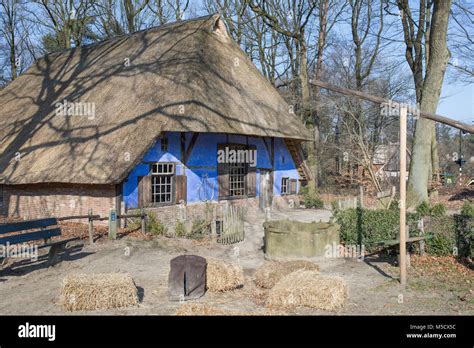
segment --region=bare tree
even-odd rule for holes
[[[452,24],[452,28],[448,33],[449,37],[448,42],[453,58],[449,64],[453,67],[455,80],[460,80],[467,84],[474,82],[474,61],[472,58],[472,53],[474,49],[474,4],[458,0],[453,1],[453,6],[451,14]]]
[[[420,0],[418,10],[418,17],[416,21],[408,0],[397,0],[397,5],[399,9],[403,28],[403,32],[406,48],[406,59],[413,73],[417,102],[421,104],[421,109],[426,112],[435,113],[437,108],[446,69],[450,55],[447,46],[448,21],[451,8],[451,0]],[[408,184],[408,200],[410,205],[415,205],[428,200],[428,186],[432,173],[437,173],[439,166],[435,125],[433,121],[425,119],[419,119],[416,123]]]
[[[39,11],[33,10],[32,12],[35,16],[37,21],[51,32],[43,36],[43,45],[46,51],[71,48],[74,43],[75,47],[82,45],[84,39],[89,38],[95,40],[95,34],[91,31],[90,26],[93,20],[91,12],[93,1],[89,0],[63,0],[59,1],[39,0],[34,1],[38,6]]]
[[[25,17],[26,15],[26,2],[19,0],[0,0],[0,42],[5,50],[3,53],[0,53],[0,58],[5,68],[0,71],[0,84],[16,79],[26,68],[36,56],[36,50],[31,40],[30,33],[31,29],[29,24]]]

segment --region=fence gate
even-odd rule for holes
[[[245,236],[244,227],[244,207],[234,206],[226,206],[223,213],[223,217],[220,228],[217,232],[217,242],[223,244],[232,244],[237,243],[244,240]]]

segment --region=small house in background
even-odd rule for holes
[[[312,138],[304,126],[276,90],[264,77],[230,37],[222,20],[215,15],[149,29],[88,46],[50,54],[41,59],[17,79],[0,92],[0,207],[5,215],[29,218],[51,216],[84,215],[91,208],[95,214],[106,215],[112,207],[120,211],[141,208],[158,210],[160,220],[176,223],[177,216],[201,216],[208,205],[241,204],[263,208],[285,203],[308,177],[301,150],[301,142]],[[219,151],[241,151],[256,153],[256,163],[217,160]]]
[[[391,143],[389,144],[384,144],[376,146],[373,159],[373,168],[376,174],[377,175],[388,179],[391,178],[398,178],[400,175],[400,148],[399,143]],[[411,159],[411,153],[407,148],[407,155],[406,153],[407,163],[407,167],[406,169],[408,178],[410,161]]]

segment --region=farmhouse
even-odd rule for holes
[[[217,14],[153,28],[88,46],[46,55],[17,79],[0,92],[0,207],[4,215],[30,218],[50,216],[83,215],[91,208],[95,214],[106,215],[112,207],[121,211],[139,208],[159,209],[172,220],[179,211],[201,214],[204,204],[253,204],[262,208],[284,203],[308,177],[301,150],[301,142],[310,139],[310,135],[292,110],[230,37],[224,24]],[[227,154],[248,152],[247,161],[218,160],[219,150]]]

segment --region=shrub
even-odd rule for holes
[[[461,210],[461,216],[468,218],[474,218],[474,204],[469,202],[470,201],[465,200],[463,204],[463,206]]]
[[[427,247],[427,252],[432,255],[437,256],[442,256],[453,255],[453,246],[452,239],[448,235],[442,234],[436,234],[429,238],[426,243]]]
[[[206,235],[210,233],[210,227],[209,223],[205,220],[203,219],[197,218],[193,220],[192,225],[191,231],[187,236],[187,238],[194,239],[201,239]]]
[[[178,237],[182,237],[186,236],[186,229],[182,221],[178,220],[176,221],[175,230],[175,236]]]
[[[307,186],[301,186],[299,190],[299,194],[303,196],[308,195],[309,193],[309,187]]]
[[[320,209],[324,208],[324,202],[318,197],[317,196],[315,192],[311,192],[308,186],[304,186],[306,187],[301,187],[299,192],[303,197],[304,206],[307,208],[311,208]]]
[[[432,216],[437,217],[444,216],[446,213],[446,206],[442,203],[438,203],[432,206],[430,206],[427,202],[423,201],[419,206],[417,206],[416,210],[419,215],[423,217]]]
[[[308,197],[304,197],[304,204],[306,208],[311,208],[320,209],[324,208],[324,203],[320,198],[316,197],[312,197],[306,196]]]
[[[398,200],[393,200],[390,205],[389,208],[389,210],[395,211],[399,211],[399,209],[400,209]]]
[[[465,201],[461,210],[460,214],[454,216],[457,235],[456,235],[458,250],[458,255],[462,257],[467,257],[471,258],[473,254],[474,240],[474,204],[467,201]]]
[[[391,240],[398,239],[399,235],[399,213],[396,209],[382,210],[371,210],[359,208],[353,209],[336,211],[334,215],[338,224],[340,225],[340,233],[341,241],[348,245],[352,245],[363,244],[368,252],[375,251],[378,242],[386,240]],[[461,257],[472,257],[473,242],[474,236],[474,219],[468,215],[471,211],[469,206],[462,211],[465,215],[462,214],[453,216],[432,216],[425,219],[425,227],[426,245],[425,249],[428,254],[439,256],[454,256],[457,249],[457,255]],[[417,224],[421,214],[415,213],[407,213],[407,224],[409,225],[411,237],[419,235],[419,230]]]
[[[162,235],[166,232],[166,228],[165,226],[162,222],[157,219],[155,214],[151,212],[148,212],[148,217],[147,226],[149,231],[156,235]]]
[[[445,205],[441,203],[439,203],[434,205],[433,205],[430,210],[430,215],[436,217],[444,216],[446,214],[446,210],[447,210]]]
[[[416,211],[419,215],[424,217],[425,216],[429,216],[430,214],[430,208],[429,204],[425,201],[424,201],[416,207]]]
[[[426,252],[432,255],[439,256],[452,256],[457,243],[456,240],[456,232],[455,221],[452,216],[440,216],[438,217],[432,217],[427,219],[426,234]]]
[[[336,212],[335,217],[337,222],[340,226],[340,236],[342,241],[348,245],[358,245],[363,244],[365,248],[369,252],[375,250],[378,243],[385,240],[389,240],[398,239],[399,231],[399,212],[396,210],[384,210],[386,209],[373,210],[358,208],[352,208]],[[407,214],[407,220],[411,228],[410,235],[413,236],[417,234],[416,223],[418,218],[418,214]]]

